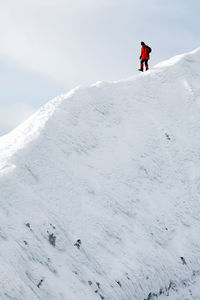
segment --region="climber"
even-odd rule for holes
[[[141,47],[140,63],[140,69],[137,70],[144,72],[143,71],[143,65],[145,62],[146,72],[149,68],[148,65],[148,61],[150,57],[149,58],[149,53],[152,51],[150,47],[148,46],[142,41],[141,43],[142,49]]]

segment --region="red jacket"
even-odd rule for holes
[[[141,59],[144,60],[148,60],[149,58],[149,52],[148,54],[147,46],[145,45],[143,45],[141,51]]]

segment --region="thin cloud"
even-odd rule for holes
[[[0,16],[0,24],[1,46],[0,53],[9,57],[15,60],[22,65],[31,69],[42,72],[58,80],[65,81],[70,80],[70,77],[76,77],[78,72],[84,71],[90,62],[90,56],[92,60],[92,49],[90,49],[91,43],[87,43],[87,35],[88,25],[86,24],[89,16],[99,8],[106,5],[107,0],[94,0],[79,1],[81,0],[65,1],[61,0],[55,1],[44,1],[32,0],[28,1],[20,0],[16,2],[8,0],[1,5]],[[95,51],[95,45],[93,45],[93,51]],[[114,1],[115,0],[110,0],[110,4]],[[86,32],[84,34],[84,27]]]

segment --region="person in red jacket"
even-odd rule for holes
[[[150,51],[151,53],[151,48],[148,46],[143,42],[141,42],[141,46],[142,46],[141,50],[140,61],[140,69],[137,70],[144,72],[143,71],[143,66],[145,62],[146,72],[149,68],[148,65],[148,61],[150,57],[149,56]]]

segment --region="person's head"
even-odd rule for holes
[[[143,46],[146,44],[142,41],[141,44]]]

